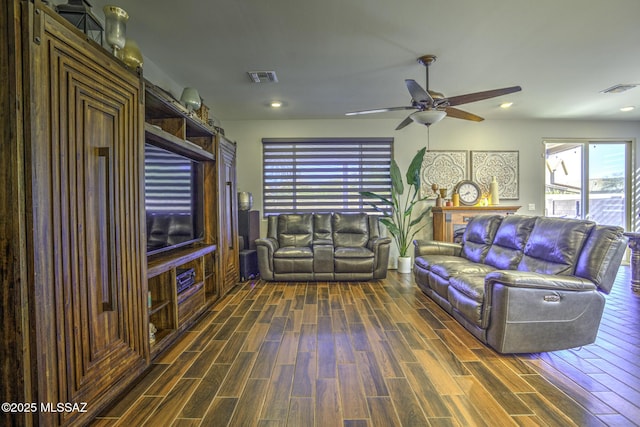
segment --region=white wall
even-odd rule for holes
[[[631,140],[640,141],[640,122],[616,121],[511,120],[488,120],[478,123],[446,118],[430,128],[430,150],[519,150],[520,170],[520,200],[509,200],[508,203],[522,206],[519,213],[539,215],[543,214],[544,204],[544,149],[542,141],[546,138],[585,138]],[[349,118],[333,120],[279,120],[257,121],[227,121],[223,123],[226,136],[238,142],[237,169],[238,190],[253,192],[254,208],[262,211],[262,138],[289,137],[354,137],[372,136],[394,137],[395,158],[402,170],[406,170],[416,151],[427,145],[427,128],[413,124],[400,131],[394,131],[395,126],[403,119],[370,118]],[[532,212],[527,210],[529,204],[535,204],[536,209]],[[636,158],[634,171],[640,163]],[[265,235],[264,222],[261,235]],[[635,150],[636,156],[640,150]],[[634,206],[633,212],[638,212]]]

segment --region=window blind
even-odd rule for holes
[[[160,213],[173,214],[192,214],[193,208],[193,180],[194,166],[191,160],[179,155],[149,144],[145,144],[145,201],[147,213],[154,214]]]
[[[287,213],[358,212],[377,213],[366,201],[376,201],[363,199],[359,191],[369,191],[390,197],[391,193],[390,167],[393,150],[393,138],[270,139],[266,137],[263,141],[263,207],[265,216]]]

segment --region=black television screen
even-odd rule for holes
[[[147,254],[149,255],[189,244],[201,240],[203,235],[202,218],[202,202],[203,198],[200,163],[183,156],[148,143],[145,146],[145,202],[147,233]]]

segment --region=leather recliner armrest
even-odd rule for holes
[[[575,276],[546,274],[539,273],[507,270],[498,270],[487,274],[485,280],[486,286],[496,282],[508,286],[516,287],[568,291],[590,291],[598,289],[595,283],[587,279]]]
[[[380,245],[389,244],[392,242],[391,238],[387,237],[376,237],[378,238],[373,238],[369,240],[368,244],[368,248],[373,251],[375,252]]]
[[[273,257],[274,253],[279,247],[278,240],[268,237],[266,238],[260,238],[255,240],[258,257],[258,264],[261,277],[267,280],[274,280],[274,274]]]
[[[598,288],[594,283],[581,277],[557,275],[513,270],[498,270],[486,274],[484,289],[485,301],[482,316],[482,328],[488,328],[490,320],[490,312],[497,309],[493,300],[493,289],[496,284],[513,288],[517,288],[522,291],[531,290],[531,294],[541,295],[535,291],[551,291],[544,298],[545,302],[556,302],[561,300],[558,292],[574,292],[577,294],[583,292],[592,292]]]
[[[278,241],[272,238],[260,238],[255,240],[255,244],[258,246],[262,246],[266,247],[269,251],[270,255],[271,254],[280,247],[279,246]]]
[[[415,257],[426,255],[447,255],[460,256],[462,251],[462,245],[457,243],[444,242],[429,240],[420,240],[414,240]]]

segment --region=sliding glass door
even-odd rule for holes
[[[610,142],[571,140],[546,140],[545,145],[546,169],[545,196],[545,215],[550,216],[589,219],[601,224],[618,225],[629,230],[629,187],[631,146],[630,142]]]

